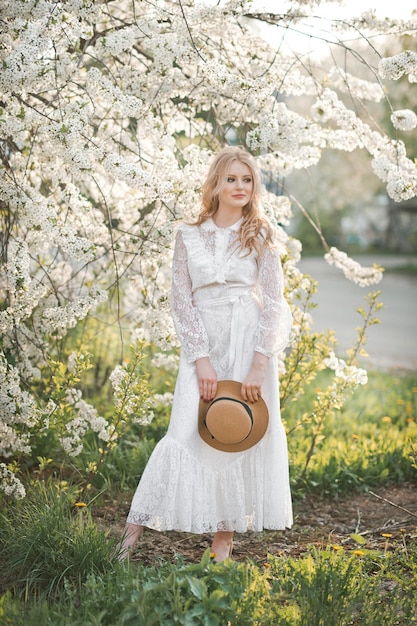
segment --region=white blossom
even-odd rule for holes
[[[362,287],[363,287],[379,283],[382,279],[383,274],[380,268],[376,266],[372,267],[364,267],[352,259],[345,253],[332,246],[324,258],[328,263],[342,270],[346,278]]]
[[[73,407],[76,416],[65,424],[65,429],[68,434],[61,437],[61,444],[64,450],[68,455],[73,457],[77,456],[82,452],[85,434],[89,431],[95,432],[101,440],[106,442],[111,440],[113,432],[112,425],[104,418],[98,415],[97,411],[93,406],[82,399],[80,390],[72,388],[68,388],[66,394],[66,399],[69,406]]]
[[[17,499],[23,499],[26,494],[24,487],[20,480],[16,477],[14,473],[10,470],[7,467],[4,463],[0,463],[0,488],[7,496],[11,496]]]
[[[396,129],[404,131],[408,131],[414,129],[417,125],[417,115],[412,110],[408,109],[404,109],[402,110],[398,110],[392,113],[391,118],[393,125]]]
[[[368,379],[366,370],[352,365],[349,365],[342,359],[337,358],[333,350],[328,357],[324,360],[324,364],[330,369],[334,370],[336,377],[343,379],[349,384],[355,386],[367,384]]]
[[[406,50],[394,56],[381,59],[379,63],[379,73],[382,78],[388,78],[394,80],[398,79],[404,75],[408,75],[408,79],[411,84],[417,82],[417,53],[410,50]]]

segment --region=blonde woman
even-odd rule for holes
[[[213,533],[212,549],[218,562],[231,556],[234,532],[259,531],[266,529],[283,529],[292,525],[292,510],[289,480],[286,436],[280,418],[277,354],[287,346],[292,320],[288,305],[283,296],[284,280],[278,252],[274,246],[274,231],[260,205],[261,175],[255,159],[241,147],[226,147],[214,158],[203,187],[201,212],[195,224],[181,223],[177,229],[172,271],[171,309],[181,346],[180,364],[168,432],[153,451],[132,501],[121,549],[121,559],[125,558],[146,527],[195,533]],[[265,403],[269,417],[266,433],[248,447],[243,444],[222,449],[199,435],[198,412],[206,413],[222,384],[220,381],[237,381],[243,408],[249,412]],[[220,411],[220,423],[228,418],[227,404]]]

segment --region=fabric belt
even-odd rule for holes
[[[244,334],[241,330],[244,325],[245,320],[256,299],[253,291],[221,298],[215,298],[207,300],[196,305],[199,310],[205,310],[209,311],[212,307],[228,304],[232,305],[231,326],[229,353],[229,370],[233,369],[233,377],[234,381],[239,375],[239,369],[242,363],[244,340]]]

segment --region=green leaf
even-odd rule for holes
[[[202,600],[205,595],[206,595],[207,589],[205,583],[197,578],[193,577],[187,577],[187,580],[192,594],[200,600]]]
[[[210,562],[210,558],[211,550],[209,546],[204,552],[201,559],[201,565],[204,567],[208,566],[208,565]]]
[[[367,543],[367,541],[363,536],[359,534],[354,533],[350,535],[350,538],[358,544],[363,545]]]

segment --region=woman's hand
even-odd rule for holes
[[[251,369],[242,384],[241,393],[244,400],[253,403],[255,403],[261,396],[262,385],[264,381],[267,363],[268,363],[268,357],[261,353],[255,351]]]
[[[200,396],[204,401],[209,402],[215,397],[217,386],[217,375],[210,362],[209,357],[203,357],[195,361],[198,380]]]

